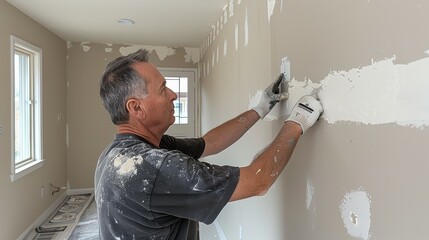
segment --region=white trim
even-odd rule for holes
[[[42,215],[35,220],[17,239],[18,240],[24,240],[28,233],[34,229],[42,224],[54,211],[66,198],[67,197],[67,193],[66,192],[62,192],[64,193],[58,197],[49,207],[46,211],[44,211]]]
[[[41,160],[36,160],[30,163],[25,165],[22,167],[18,169],[16,169],[15,173],[10,174],[11,182],[14,182],[19,179],[35,170],[40,168],[43,167],[44,160],[43,159]]]
[[[87,194],[94,193],[94,188],[84,188],[82,189],[67,189],[67,195],[72,195]]]
[[[228,240],[219,223],[216,219],[214,223],[215,226],[220,239],[221,240]]]
[[[36,126],[34,132],[35,143],[34,144],[34,160],[20,168],[16,168],[15,163],[15,114],[11,114],[11,167],[11,183],[43,166],[43,104],[42,79],[43,81],[42,72],[42,67],[43,55],[42,49],[17,37],[10,35],[10,43],[11,89],[11,112],[15,113],[15,99],[14,101],[15,93],[15,75],[14,66],[15,68],[14,59],[15,47],[18,46],[34,54],[34,100],[37,101],[34,110],[34,126]]]
[[[201,121],[199,107],[200,109],[200,102],[199,100],[200,96],[200,92],[198,74],[198,68],[175,68],[163,67],[159,67],[158,69],[161,73],[166,72],[182,72],[187,73],[193,75],[193,83],[192,90],[190,86],[188,91],[194,91],[191,93],[193,96],[193,101],[194,105],[188,107],[192,107],[193,117],[193,123],[189,122],[188,124],[193,124],[193,136],[191,136],[187,135],[183,132],[180,133],[181,137],[185,137],[184,134],[187,137],[199,137],[201,132],[200,129],[200,119]]]

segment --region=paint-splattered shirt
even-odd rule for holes
[[[200,157],[206,144],[202,138],[190,139],[179,139],[169,136],[163,136],[159,149],[140,137],[130,134],[118,134],[115,139],[104,151],[99,158],[95,175],[96,199],[100,231],[100,239],[113,239],[190,240],[199,239],[198,228],[198,222],[212,223],[230,198],[238,182],[239,176],[239,168],[227,166],[217,166],[195,160]]]

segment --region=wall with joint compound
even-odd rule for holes
[[[214,163],[244,166],[276,136],[288,112],[301,95],[316,93],[326,109],[319,122],[302,137],[287,167],[268,194],[264,196],[228,204],[217,219],[228,239],[420,239],[426,236],[425,223],[429,193],[424,190],[428,178],[427,143],[429,139],[429,84],[429,33],[427,29],[429,4],[420,0],[404,1],[363,1],[340,0],[330,1],[269,0],[265,1],[231,1],[201,48],[202,122],[204,132],[247,109],[256,92],[265,88],[280,72],[281,60],[286,56],[291,62],[290,100],[274,110],[274,121],[261,121],[237,143],[222,154],[206,159]]]

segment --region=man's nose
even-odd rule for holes
[[[173,101],[177,99],[177,94],[169,88],[168,87],[169,93]]]

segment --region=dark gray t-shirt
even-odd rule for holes
[[[101,239],[111,239],[190,240],[199,239],[198,232],[198,222],[209,224],[213,222],[230,198],[238,182],[239,176],[239,168],[227,166],[218,166],[196,160],[200,157],[204,149],[205,145],[203,138],[191,139],[179,139],[168,136],[163,137],[159,148],[150,144],[142,138],[131,134],[118,134],[115,139],[104,151],[99,158],[95,175],[96,199]]]

